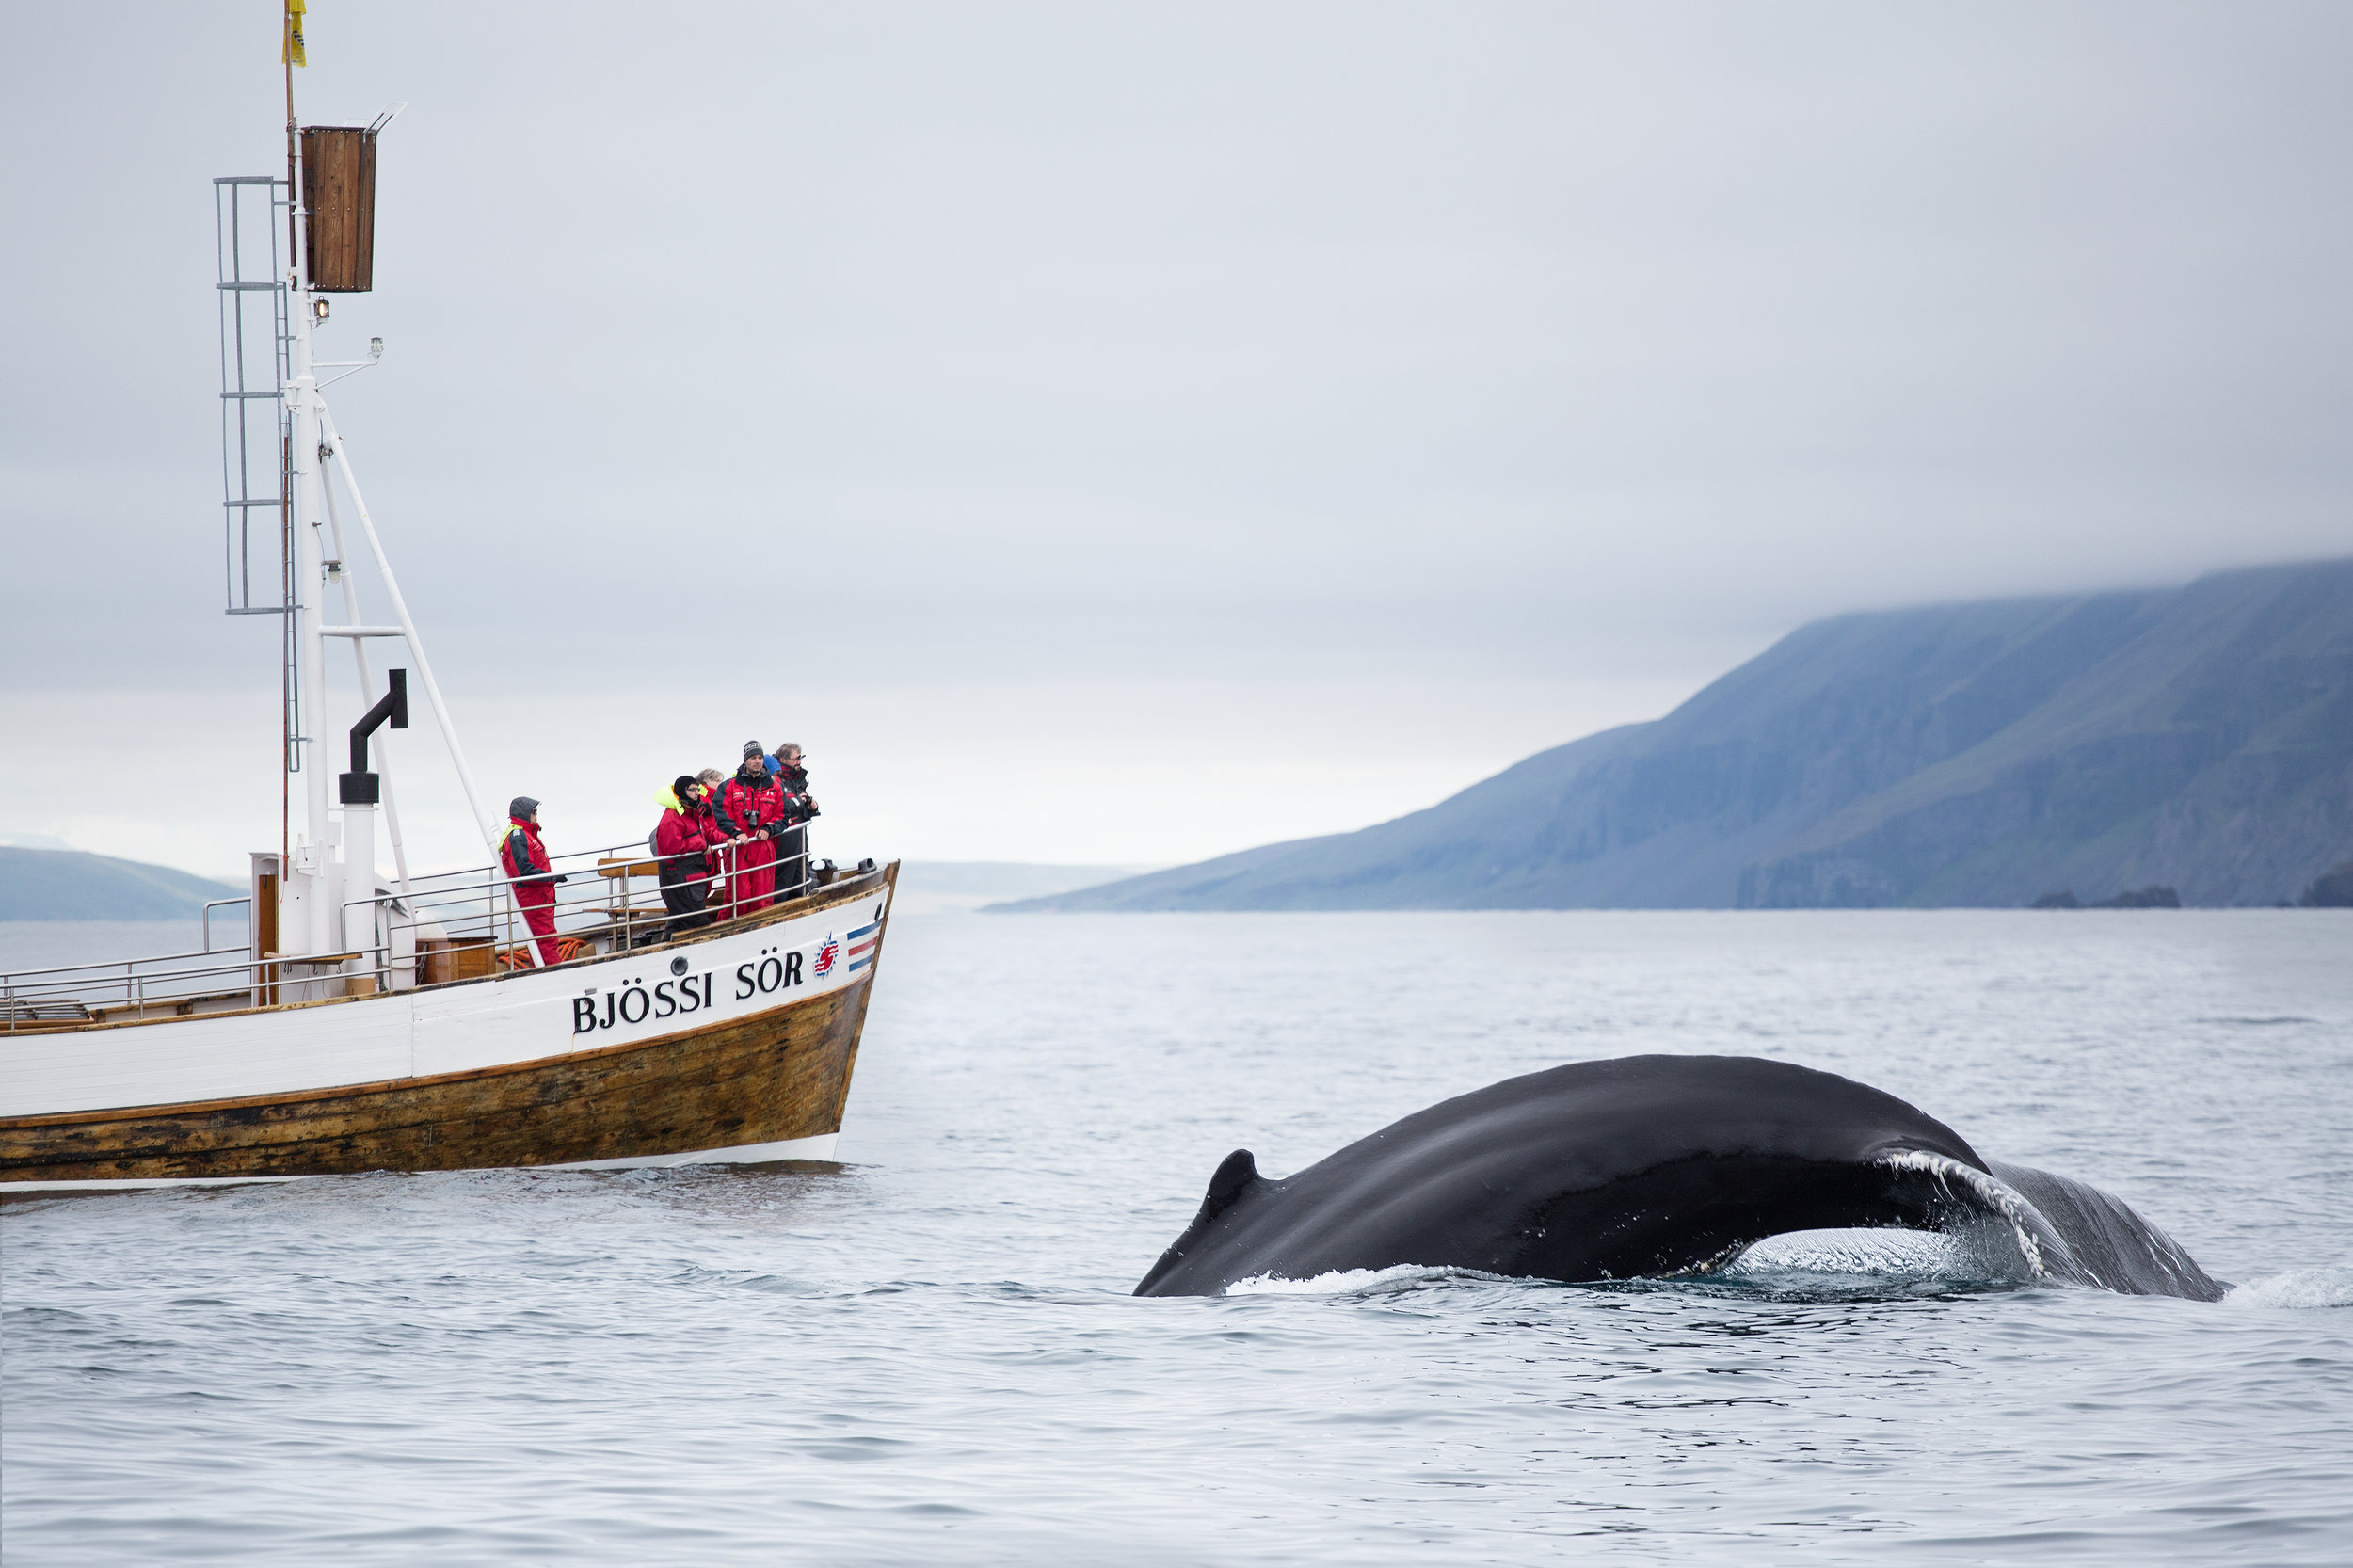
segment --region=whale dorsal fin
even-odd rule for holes
[[[1256,1168],[1254,1155],[1249,1149],[1237,1149],[1228,1155],[1212,1175],[1201,1208],[1193,1224],[1196,1228],[1215,1219],[1250,1189],[1264,1180]]]
[[[1198,1213],[1184,1232],[1164,1253],[1134,1291],[1138,1296],[1147,1294],[1152,1284],[1176,1267],[1192,1248],[1226,1210],[1253,1190],[1269,1185],[1257,1170],[1252,1151],[1238,1148],[1224,1160],[1213,1174]]]

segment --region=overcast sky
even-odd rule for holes
[[[306,122],[358,123],[406,99],[380,153],[375,294],[338,299],[323,354],[388,353],[329,395],[488,792],[536,794],[565,848],[642,835],[658,785],[760,738],[811,748],[825,855],[1162,863],[1389,818],[1594,728],[1652,716],[1809,617],[1929,600],[2180,582],[2212,567],[2353,552],[2353,8],[2341,4],[1374,6],[467,5],[315,0],[296,103]],[[0,827],[218,874],[277,840],[276,663],[269,625],[221,617],[212,176],[283,167],[274,0],[12,7],[0,19],[4,194]],[[423,860],[468,861],[474,843],[437,741],[423,728],[398,739],[401,788]]]

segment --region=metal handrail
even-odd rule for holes
[[[142,964],[175,962],[182,959],[218,956],[216,952],[204,951],[194,951],[184,953],[155,955],[125,960],[107,960],[77,965],[0,972],[0,981],[14,981],[35,976],[70,973]],[[248,959],[217,966],[225,969],[262,961]],[[301,955],[289,955],[297,959]]]
[[[42,1022],[36,1010],[45,1005],[78,1007],[85,1017],[109,1007],[125,1006],[143,1011],[152,1000],[181,1000],[250,988],[249,972],[264,961],[247,960],[175,969],[153,975],[137,973],[137,965],[218,955],[193,953],[0,975],[0,1018],[13,1033],[20,1024]],[[189,989],[192,983],[232,975],[248,975],[246,981],[218,993]],[[84,1000],[93,985],[120,988],[120,995]],[[79,973],[82,978],[22,984],[29,976]],[[121,976],[99,976],[87,971],[113,968],[118,962],[123,970]],[[169,987],[151,993],[150,986]]]
[[[202,925],[204,952],[213,952],[210,940],[210,922],[212,911],[216,907],[243,904],[250,905],[253,899],[249,895],[237,898],[209,901],[202,907]]]

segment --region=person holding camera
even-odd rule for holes
[[[724,782],[713,804],[714,819],[728,841],[728,897],[725,920],[765,910],[774,901],[776,839],[785,814],[785,791],[767,770],[764,750],[756,740],[744,744],[742,762],[736,774]]]
[[[806,824],[820,812],[816,802],[808,791],[808,778],[803,748],[794,743],[780,744],[770,761],[771,771],[785,792],[784,812],[776,838],[776,885],[779,898],[792,898],[806,889],[808,874]]]

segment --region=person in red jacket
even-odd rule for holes
[[[662,897],[669,916],[665,925],[665,937],[672,938],[712,923],[705,905],[705,893],[711,880],[710,853],[720,837],[709,804],[702,797],[702,787],[693,776],[679,776],[669,793],[674,804],[665,808],[653,836]]]
[[[510,823],[500,847],[501,863],[512,884],[516,902],[535,937],[541,965],[552,966],[559,962],[559,951],[554,936],[555,884],[564,879],[552,874],[552,865],[541,840],[537,800],[520,795],[510,802]]]
[[[740,770],[723,785],[713,805],[714,821],[730,843],[729,899],[723,920],[763,911],[773,903],[775,846],[773,839],[785,814],[785,790],[767,773],[764,750],[756,740],[745,743]]]

